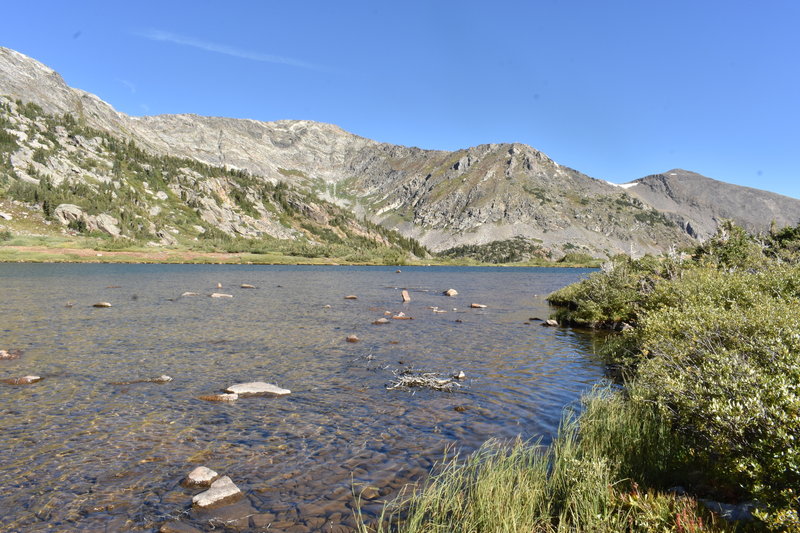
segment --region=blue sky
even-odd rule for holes
[[[447,150],[494,142],[522,142],[543,151],[558,162],[598,178],[620,183],[673,168],[687,168],[713,178],[800,198],[800,1],[750,1],[547,0],[524,2],[372,2],[163,1],[111,2],[86,1],[14,2],[4,6],[0,26],[0,44],[33,57],[58,71],[70,85],[92,92],[127,114],[191,113],[265,120],[304,119],[333,123],[356,134],[384,142]]]

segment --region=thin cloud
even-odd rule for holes
[[[123,79],[118,79],[116,80],[125,86],[129,89],[131,93],[135,94],[136,92],[136,86],[131,82],[127,80]]]
[[[322,67],[291,58],[268,54],[264,54],[241,49],[227,45],[197,39],[179,35],[173,33],[160,30],[148,30],[134,34],[150,40],[171,43],[235,57],[254,61],[280,64],[297,67],[316,70],[326,70]]]

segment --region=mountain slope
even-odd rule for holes
[[[800,224],[800,201],[769,192],[722,182],[680,169],[674,169],[664,173],[652,175],[634,181],[627,191],[644,202],[663,212],[692,235],[703,240],[713,235],[716,230],[718,222],[724,219],[732,219],[750,232],[763,232],[773,220],[778,227]]]
[[[487,144],[453,152],[428,150],[380,143],[347,132],[336,126],[308,121],[265,122],[191,115],[127,116],[91,94],[69,87],[55,71],[17,52],[0,47],[0,95],[6,95],[10,110],[16,100],[39,104],[45,114],[69,114],[77,124],[124,142],[132,142],[149,156],[194,160],[213,167],[245,172],[250,180],[250,220],[239,228],[207,213],[232,213],[212,195],[215,177],[193,176],[177,195],[188,207],[206,212],[206,222],[231,235],[289,237],[296,224],[283,232],[281,218],[270,218],[269,209],[258,209],[258,189],[283,184],[298,192],[334,204],[357,218],[365,218],[416,239],[435,251],[466,245],[478,245],[514,239],[541,246],[546,255],[557,258],[571,251],[583,251],[598,256],[622,252],[659,252],[673,245],[691,244],[693,237],[706,237],[723,215],[745,223],[764,221],[760,229],[784,212],[788,221],[800,201],[754,191],[738,199],[743,189],[728,184],[724,196],[731,201],[724,208],[712,209],[708,202],[691,197],[694,189],[683,187],[678,194],[659,189],[654,178],[645,178],[624,189],[560,165],[532,147],[519,144]],[[29,181],[38,179],[25,172],[29,164],[57,179],[81,180],[82,172],[63,174],[68,166],[55,153],[41,162],[31,160],[35,145],[15,152],[9,160],[16,174]],[[736,202],[748,204],[747,217],[733,207]],[[714,190],[722,182],[699,178]],[[199,192],[204,199],[200,207],[192,195]],[[87,148],[79,145],[74,148],[80,153]]]

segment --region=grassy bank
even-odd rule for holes
[[[433,256],[418,258],[388,248],[356,249],[345,247],[311,247],[303,243],[284,243],[273,240],[251,241],[241,239],[216,246],[205,242],[197,246],[152,247],[140,242],[117,240],[105,237],[59,236],[15,236],[10,234],[0,237],[0,262],[37,262],[170,263],[215,263],[238,264],[382,265],[501,266],[530,267],[597,267],[597,260],[577,261],[551,261],[541,258],[506,264],[487,263],[467,258],[457,258]]]
[[[443,462],[421,490],[389,505],[381,521],[363,525],[362,531],[436,532],[441,531],[477,532],[585,531],[600,532],[633,531],[730,531],[722,519],[716,518],[691,497],[678,496],[665,490],[680,479],[688,463],[679,441],[659,412],[650,404],[632,400],[619,391],[600,389],[585,398],[585,410],[579,417],[568,411],[553,444],[546,447],[528,442],[505,443],[490,441],[466,459],[455,456]]]
[[[585,280],[552,294],[549,301],[560,306],[557,316],[561,323],[617,329],[601,353],[624,376],[625,388],[591,393],[579,417],[568,415],[552,445],[544,448],[532,443],[488,443],[472,457],[446,461],[423,488],[388,506],[383,521],[363,530],[436,531],[800,531],[800,446],[800,236],[800,226],[756,238],[729,223],[711,240],[687,254],[637,260],[620,258]],[[699,498],[734,504],[754,501],[756,521],[728,524],[696,504]]]

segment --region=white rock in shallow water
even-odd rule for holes
[[[108,302],[98,302],[94,304],[93,303],[93,307],[98,308],[108,308],[112,307],[112,304]]]
[[[454,289],[451,288],[443,292],[444,295],[448,296],[453,297],[458,295],[458,292]]]
[[[233,298],[233,295],[224,293],[216,293],[216,292],[209,295],[213,298]]]
[[[199,466],[189,473],[183,484],[187,486],[194,486],[209,487],[219,476],[219,474],[212,470],[204,466]]]
[[[247,383],[235,384],[224,390],[228,393],[237,394],[242,397],[253,396],[281,396],[291,394],[290,390],[281,388],[273,384],[262,382],[251,382]]]
[[[201,493],[194,496],[192,500],[193,504],[198,507],[205,508],[232,502],[242,496],[242,492],[232,481],[229,476],[225,476],[212,483],[209,489]]]
[[[186,297],[195,296],[199,295],[195,292],[192,292],[188,291],[181,294],[181,297]]]
[[[39,376],[32,375],[29,375],[16,378],[10,378],[2,380],[5,383],[12,385],[24,385],[31,384],[39,382],[42,378]]]

